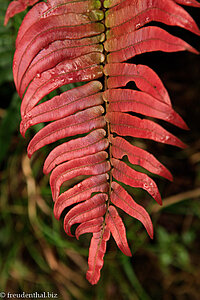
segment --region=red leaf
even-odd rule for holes
[[[104,44],[106,51],[111,52],[107,57],[108,63],[118,62],[122,62],[135,56],[136,55],[148,52],[157,51],[174,52],[187,50],[197,54],[199,52],[189,45],[189,44],[178,38],[173,36],[164,30],[158,27],[154,26],[149,26],[132,32],[123,34],[120,37],[108,39]]]
[[[128,256],[132,256],[126,237],[126,230],[121,218],[120,217],[118,214],[117,210],[112,206],[110,204],[109,208],[108,213],[106,217],[106,223],[116,243],[119,248],[124,254]]]
[[[22,121],[20,127],[21,132],[24,136],[27,129],[36,124],[44,123],[41,129],[30,142],[27,150],[29,157],[40,148],[56,141],[58,146],[47,156],[44,166],[44,174],[51,172],[50,183],[54,202],[54,214],[57,219],[68,210],[64,220],[64,227],[67,234],[71,236],[71,226],[79,224],[75,232],[77,239],[83,233],[93,233],[89,253],[87,279],[93,284],[98,282],[108,239],[111,232],[119,248],[127,255],[131,255],[126,236],[125,227],[115,207],[111,206],[111,202],[131,216],[141,221],[151,238],[153,237],[153,226],[147,211],[135,202],[122,186],[112,180],[118,180],[124,184],[145,190],[161,205],[161,198],[156,184],[148,175],[136,171],[129,164],[139,165],[148,171],[172,180],[172,175],[153,155],[131,144],[120,136],[115,137],[111,134],[147,139],[181,147],[186,147],[179,139],[149,119],[140,119],[134,115],[139,114],[163,120],[187,130],[187,126],[182,119],[172,108],[168,93],[156,73],[146,66],[120,63],[139,54],[154,51],[163,51],[167,52],[187,50],[198,53],[195,49],[182,40],[155,26],[143,26],[152,21],[161,22],[165,24],[179,26],[199,35],[200,32],[195,22],[187,12],[175,3],[200,7],[196,0],[145,0],[141,1],[125,0],[73,0],[48,0],[36,4],[26,15],[19,30],[13,64],[13,72],[16,88],[22,100],[21,111]],[[38,2],[37,0],[20,0],[11,2],[8,8],[5,21],[28,6]],[[133,80],[139,90],[120,89]],[[72,89],[66,85],[79,82],[87,84]],[[58,94],[50,100],[46,96],[53,91]],[[128,165],[121,160],[125,155],[129,159]],[[64,193],[59,193],[63,184]],[[101,81],[92,81],[101,77]],[[62,144],[57,141],[65,139]],[[62,93],[61,88],[68,91]]]
[[[200,7],[200,3],[194,0],[174,0],[175,2],[183,5],[196,7]]]
[[[23,11],[29,6],[33,5],[40,0],[20,0],[16,1],[12,1],[9,5],[7,9],[5,18],[4,23],[5,26],[8,23],[9,19],[16,15],[17,14]]]
[[[20,48],[20,43],[22,38],[27,30],[37,21],[43,16],[43,12],[47,10],[48,8],[48,7],[47,3],[43,2],[39,2],[41,3],[38,3],[29,10],[25,16],[19,29],[15,44],[17,49],[19,46]]]
[[[173,124],[179,127],[185,129],[189,129],[181,117],[172,109],[172,107],[149,95],[146,93],[132,90],[128,89],[109,89],[103,93],[104,100],[109,102],[108,112],[134,112],[142,114],[148,116],[161,119]]]
[[[51,21],[46,18],[41,20],[42,24],[37,23],[28,29],[24,35],[20,42],[20,47],[16,48],[13,64],[13,72],[15,83],[18,90],[19,88],[20,82],[24,74],[34,58],[38,53],[41,50],[49,46],[49,44],[57,40],[74,40],[81,39],[86,37],[90,37],[101,34],[104,30],[103,24],[94,23],[79,25],[81,26],[69,26],[66,16],[61,18],[58,16],[53,16]],[[73,43],[71,43],[71,47],[74,47]],[[84,68],[84,62],[82,66]],[[45,22],[45,24],[42,23]],[[40,30],[37,29],[40,28]]]
[[[126,190],[116,182],[112,182],[112,188],[113,190],[111,194],[111,200],[113,204],[120,208],[128,214],[134,218],[138,219],[144,226],[149,234],[150,238],[153,238],[153,226],[150,218],[149,215],[144,208],[136,203],[132,198],[126,191]]]
[[[111,131],[123,136],[130,136],[140,138],[150,139],[159,142],[176,146],[181,148],[185,148],[187,146],[173,135],[164,129],[159,125],[152,121],[132,116],[128,114],[118,112],[114,112],[112,113],[107,113],[106,115],[106,119],[111,125]]]
[[[133,187],[141,188],[146,191],[161,205],[162,203],[161,197],[156,184],[155,183],[149,176],[143,173],[135,171],[135,170],[128,166],[123,162],[119,160],[112,158],[111,163],[113,167],[112,172],[113,177],[117,180],[127,185],[129,185]]]
[[[54,68],[44,72],[40,75],[34,78],[34,79],[29,85],[22,102],[21,107],[21,113],[22,117],[30,111],[45,95],[54,90],[66,84],[77,82],[91,81],[102,76],[102,68],[99,64],[104,60],[104,55],[100,53],[91,53],[68,61],[64,61],[58,65]]]
[[[37,76],[43,72],[54,67],[59,63],[65,60],[71,60],[79,57],[86,54],[93,53],[102,53],[103,49],[102,45],[85,45],[87,46],[69,48],[67,41],[57,41],[49,45],[50,46],[45,49],[39,52],[39,54],[35,57],[26,71],[22,77],[19,84],[19,95],[22,97],[27,87],[32,80]]]
[[[56,200],[59,195],[60,188],[62,184],[70,179],[74,178],[81,175],[98,175],[103,174],[109,171],[110,167],[110,163],[106,160],[108,156],[106,152],[104,151],[91,155],[86,156],[77,159],[71,160],[56,167],[52,172],[50,178],[50,184],[52,192],[53,199]]]
[[[39,123],[52,121],[64,118],[73,114],[77,112],[93,106],[103,104],[103,101],[101,93],[98,93],[102,87],[101,83],[97,81],[94,81],[79,87],[78,87],[65,92],[58,96],[54,97],[50,100],[38,105],[29,111],[23,118],[20,125],[20,131],[23,136],[25,136],[26,130],[32,126]]]
[[[122,159],[126,154],[129,160],[132,164],[139,165],[144,168],[151,172],[163,177],[164,177],[171,181],[173,180],[173,178],[170,172],[152,155],[146,151],[137,147],[132,145],[124,139],[120,137],[116,137],[116,138],[111,137],[111,152],[114,158]]]
[[[16,41],[16,47],[18,47],[20,43],[22,38],[27,30],[35,23],[39,21],[42,18],[46,18],[53,15],[60,15],[68,13],[84,13],[90,15],[93,14],[94,16],[94,10],[92,9],[97,9],[101,7],[101,3],[97,0],[97,1],[91,3],[91,1],[78,2],[64,1],[66,2],[53,1],[53,3],[49,1],[47,2],[49,3],[41,2],[36,5],[29,11],[25,17],[19,30],[18,35]],[[85,13],[88,10],[93,10],[88,13]]]
[[[100,270],[102,269],[103,265],[103,258],[106,251],[106,244],[110,237],[110,232],[106,225],[102,230],[96,233],[94,233],[92,238],[89,250],[88,264],[89,268],[86,275],[87,280],[93,285],[95,284],[99,281],[100,275]]]
[[[120,36],[125,32],[127,33],[136,30],[149,22],[154,21],[161,22],[168,25],[172,25],[181,27],[191,31],[194,33],[199,34],[199,30],[196,24],[189,14],[182,8],[174,3],[170,0],[164,0],[166,1],[158,0],[154,0],[150,2],[146,0],[143,0],[142,6],[139,1],[125,0],[127,1],[123,1],[118,5],[109,10],[106,14],[106,19],[105,23],[107,27],[112,27],[109,31],[107,36],[108,38]]]
[[[50,153],[46,159],[44,165],[43,170],[44,174],[48,174],[56,165],[58,165],[63,162],[69,160],[74,159],[99,152],[108,148],[109,143],[107,139],[105,138],[106,132],[102,129],[98,129],[93,131],[84,137],[71,140],[58,146],[53,150]]]
[[[27,149],[28,155],[30,158],[33,153],[42,147],[63,138],[75,135],[89,132],[97,128],[103,128],[106,123],[104,116],[101,116],[105,109],[101,106],[96,106],[77,113],[54,122],[41,129],[34,137],[30,142]]]
[[[92,193],[97,193],[101,192],[104,193],[108,192],[109,186],[107,181],[109,177],[108,174],[104,173],[105,174],[94,176],[92,176],[84,180],[73,187],[62,193],[57,199],[54,206],[54,215],[56,219],[59,219],[61,214],[64,210],[66,208],[77,203],[79,203],[89,199],[91,197]]]
[[[79,236],[86,233],[96,233],[100,231],[101,231],[103,222],[103,217],[99,217],[80,224],[76,229],[75,234],[76,238],[79,239]]]
[[[112,64],[106,64],[104,68],[104,74],[110,77],[107,79],[108,88],[111,89],[121,87],[126,85],[129,81],[134,81],[137,87],[141,90],[149,94],[155,98],[169,105],[171,105],[170,99],[168,94],[166,90],[158,76],[153,70],[146,66],[123,63],[114,63]]]
[[[64,219],[64,228],[66,233],[70,236],[72,236],[70,229],[71,229],[71,226],[77,223],[82,223],[91,220],[95,218],[101,217],[105,214],[106,210],[106,203],[105,203],[108,197],[107,194],[97,194],[90,199],[85,201],[86,202],[77,205],[70,210],[66,215]]]

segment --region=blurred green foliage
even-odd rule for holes
[[[102,276],[98,285],[93,287],[87,283],[85,276],[90,235],[84,235],[77,241],[66,236],[62,227],[62,221],[55,220],[53,214],[53,205],[47,176],[43,176],[42,167],[44,159],[49,151],[46,147],[39,152],[29,161],[26,155],[26,148],[27,142],[40,125],[36,126],[28,132],[26,141],[19,135],[20,111],[20,99],[16,93],[12,79],[12,61],[15,40],[19,26],[25,13],[21,13],[8,23],[7,27],[3,26],[4,16],[9,0],[0,0],[0,91],[1,95],[0,108],[0,219],[0,291],[15,293],[52,292],[58,294],[58,299],[129,300],[153,300],[158,299],[169,300],[174,299],[199,300],[200,272],[200,243],[198,236],[200,225],[199,189],[200,183],[200,164],[199,115],[198,101],[200,89],[199,58],[191,54],[170,54],[167,61],[165,54],[159,58],[160,65],[157,64],[157,54],[151,56],[151,64],[164,80],[174,99],[177,110],[182,113],[192,130],[188,134],[177,132],[190,147],[182,151],[167,146],[157,145],[151,142],[142,145],[146,147],[171,169],[175,179],[173,184],[156,179],[160,187],[163,198],[190,191],[192,196],[184,198],[175,197],[170,205],[164,205],[162,210],[157,208],[149,197],[138,189],[128,189],[131,194],[151,212],[155,230],[155,239],[150,241],[140,223],[122,213],[127,229],[127,234],[133,257],[129,258],[120,253],[112,239],[108,244]],[[164,203],[170,202],[168,197]],[[184,64],[185,70],[180,71]],[[71,84],[69,88],[75,87]]]

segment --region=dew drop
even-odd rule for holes
[[[168,141],[170,138],[170,136],[166,135],[165,137],[165,141]]]
[[[25,115],[25,118],[28,118],[26,119],[31,118],[32,114],[29,112]]]
[[[139,23],[137,24],[136,25],[136,29],[137,29],[142,25]]]

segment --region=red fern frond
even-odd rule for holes
[[[4,24],[5,26],[8,23],[9,19],[16,15],[17,14],[23,11],[30,5],[30,6],[33,5],[39,1],[40,0],[19,0],[15,1],[12,1],[9,5],[6,14]]]
[[[134,201],[122,185],[128,185],[144,190],[161,205],[162,201],[156,184],[147,174],[134,170],[133,166],[137,165],[156,175],[172,180],[172,174],[153,155],[126,140],[126,136],[147,139],[184,148],[186,144],[152,120],[139,118],[136,114],[166,121],[183,129],[189,129],[182,118],[173,110],[169,96],[162,82],[153,70],[146,66],[126,63],[126,61],[140,54],[155,51],[171,52],[187,50],[198,54],[198,51],[181,39],[170,34],[165,30],[157,26],[144,26],[153,21],[172,26],[178,26],[200,36],[200,32],[193,18],[178,4],[200,7],[199,1],[191,0],[162,0],[142,1],[124,0],[49,0],[36,4],[26,15],[19,30],[13,64],[13,71],[16,88],[22,100],[20,130],[23,137],[30,127],[43,122],[48,123],[32,138],[27,149],[29,157],[45,145],[64,139],[62,143],[56,146],[45,159],[43,171],[46,175],[51,172],[50,183],[54,205],[54,214],[57,220],[67,207],[69,209],[64,218],[64,229],[69,236],[73,235],[72,225],[78,224],[75,233],[76,238],[85,233],[92,233],[88,262],[89,267],[86,277],[92,284],[96,284],[100,277],[107,242],[111,234],[119,248],[125,255],[132,256],[126,237],[126,230],[117,208],[122,210],[143,224],[151,238],[153,238],[153,228],[151,220],[146,210]],[[6,13],[5,25],[11,17],[37,2],[37,0],[21,0],[11,2]],[[49,100],[44,101],[44,97],[51,92],[69,84],[79,82],[83,85],[63,92]],[[67,188],[65,184],[76,178],[80,180],[74,186]],[[130,82],[135,82],[138,90],[124,88]],[[124,156],[127,156],[129,163],[123,161]]]

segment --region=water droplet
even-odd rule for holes
[[[61,69],[60,74],[65,74],[65,72],[66,74],[65,69]]]
[[[139,23],[137,24],[136,25],[136,29],[137,29],[142,25]]]
[[[40,78],[41,76],[40,72],[39,74],[38,72],[36,75],[36,78]]]
[[[170,138],[170,136],[166,136],[165,139],[165,141],[168,141]]]

